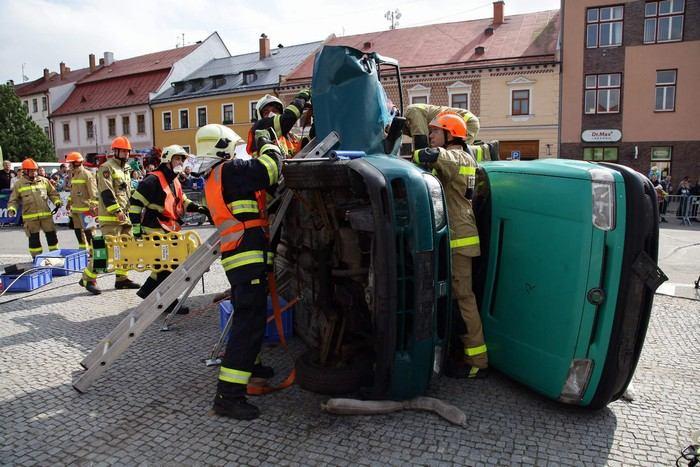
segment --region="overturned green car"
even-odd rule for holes
[[[295,310],[295,329],[310,349],[297,362],[297,380],[302,387],[325,394],[357,393],[372,399],[405,399],[424,394],[434,373],[440,373],[451,346],[452,315],[449,234],[446,207],[439,180],[398,155],[403,118],[393,114],[378,78],[379,70],[394,66],[400,87],[398,64],[391,59],[345,47],[324,46],[316,57],[312,84],[316,141],[337,133],[340,142],[319,157],[288,161],[283,169],[285,184],[296,195],[285,218],[277,250],[277,273],[280,292],[286,299],[301,298]],[[548,397],[572,404],[598,408],[620,397],[632,377],[643,344],[654,292],[664,275],[656,267],[658,235],[657,206],[652,185],[641,176],[622,166],[559,160],[523,162],[489,161],[479,167],[474,203],[483,254],[475,264],[474,288],[479,301],[491,366]],[[494,145],[483,145],[479,148],[497,155]]]

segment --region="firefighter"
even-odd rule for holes
[[[32,159],[28,158],[21,163],[22,175],[14,185],[8,204],[8,217],[16,217],[18,205],[22,204],[22,216],[25,232],[28,238],[28,248],[31,256],[35,257],[43,252],[40,238],[40,232],[44,231],[49,251],[58,250],[58,240],[55,226],[52,217],[61,205],[60,196],[48,179],[38,176],[39,165]],[[47,202],[49,199],[55,206],[52,212]]]
[[[273,95],[267,94],[257,102],[256,107],[257,120],[249,131],[246,151],[254,156],[258,149],[256,143],[254,134],[258,130],[272,128],[277,136],[277,144],[285,157],[296,154],[301,148],[301,143],[299,139],[291,130],[304,111],[305,106],[310,102],[311,97],[309,89],[305,89],[298,93],[293,100],[285,109],[281,100]]]
[[[132,192],[129,210],[129,216],[134,237],[139,238],[144,234],[175,232],[182,230],[180,223],[185,212],[198,212],[208,216],[209,212],[207,208],[190,201],[184,193],[178,175],[183,171],[185,160],[189,156],[182,146],[172,145],[163,149],[158,168],[141,180],[136,190]],[[136,295],[144,299],[161,283],[170,275],[170,271],[154,271],[139,290]],[[190,310],[183,306],[178,310],[178,314],[185,314]],[[177,303],[177,299],[164,312],[170,312]]]
[[[450,245],[452,253],[452,290],[462,318],[466,326],[466,334],[460,336],[463,346],[464,356],[457,361],[449,360],[446,371],[449,376],[465,378],[473,378],[485,376],[488,365],[487,350],[483,335],[482,324],[472,288],[472,258],[480,255],[479,238],[471,202],[471,195],[475,185],[476,163],[471,155],[467,151],[467,127],[463,118],[453,113],[441,113],[430,122],[429,144],[430,148],[415,150],[413,158],[414,162],[431,168],[444,186],[450,230]]]
[[[414,140],[414,149],[421,149],[429,146],[428,139],[428,135],[429,131],[428,124],[434,120],[440,113],[447,111],[461,115],[466,123],[467,131],[467,135],[466,140],[467,144],[473,144],[479,132],[480,127],[479,118],[468,110],[459,108],[455,108],[425,104],[412,104],[407,107],[405,114],[408,121],[408,129]]]
[[[267,224],[265,200],[265,190],[277,184],[283,158],[280,148],[271,141],[272,136],[266,131],[260,131],[268,137],[256,137],[257,157],[249,160],[228,159],[234,157],[235,146],[242,141],[232,130],[222,125],[210,124],[199,129],[196,136],[198,158],[208,159],[211,169],[199,171],[206,177],[205,186],[206,201],[214,222],[221,235],[221,261],[232,288],[232,298],[235,309],[233,316],[232,329],[219,373],[217,392],[213,406],[216,414],[237,419],[249,420],[259,417],[260,410],[245,399],[246,387],[251,377],[267,378],[272,376],[272,368],[261,365],[259,354],[266,324],[267,304],[267,275],[271,265],[270,248],[266,230]]]
[[[71,182],[70,196],[67,202],[67,208],[70,214],[79,249],[87,250],[91,244],[93,235],[94,225],[88,225],[85,219],[86,215],[94,217],[97,213],[97,188],[95,175],[83,166],[83,156],[78,152],[70,152],[66,157],[66,162],[71,165]]]
[[[108,236],[131,235],[131,224],[129,220],[129,208],[130,186],[129,175],[123,170],[132,148],[127,137],[120,136],[113,139],[111,147],[114,156],[100,166],[96,175],[98,196],[98,219],[102,236]],[[87,268],[83,270],[83,274],[79,284],[84,287],[92,294],[100,294],[101,292],[96,283],[97,274],[91,261]],[[139,289],[139,285],[131,281],[127,276],[127,271],[116,269],[115,289]]]

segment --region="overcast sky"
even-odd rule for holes
[[[492,17],[492,1],[474,0],[323,0],[296,1],[272,0],[263,1],[203,0],[0,0],[0,84],[12,79],[17,83],[22,83],[22,65],[30,81],[41,76],[45,67],[57,72],[61,61],[74,70],[88,66],[88,55],[94,52],[98,59],[106,51],[112,51],[116,60],[175,47],[184,38],[186,45],[205,38],[217,30],[233,55],[257,51],[259,34],[266,33],[273,47],[280,43],[290,45],[321,40],[331,34],[348,35],[389,29],[390,22],[384,18],[386,10],[400,9],[399,27]],[[506,0],[505,15],[559,8],[561,0]]]

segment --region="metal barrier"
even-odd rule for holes
[[[187,212],[183,217],[183,225],[201,225],[207,222],[207,218],[204,214]],[[206,204],[203,192],[199,191],[195,191],[185,190],[184,193],[191,201],[201,205],[206,205]]]
[[[669,195],[659,200],[659,205],[660,221],[663,223],[673,223],[677,222],[683,225],[691,225],[691,221],[696,222],[700,222],[700,196]]]

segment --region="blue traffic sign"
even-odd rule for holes
[[[511,159],[514,160],[520,160],[521,156],[521,155],[520,151],[511,151]]]

